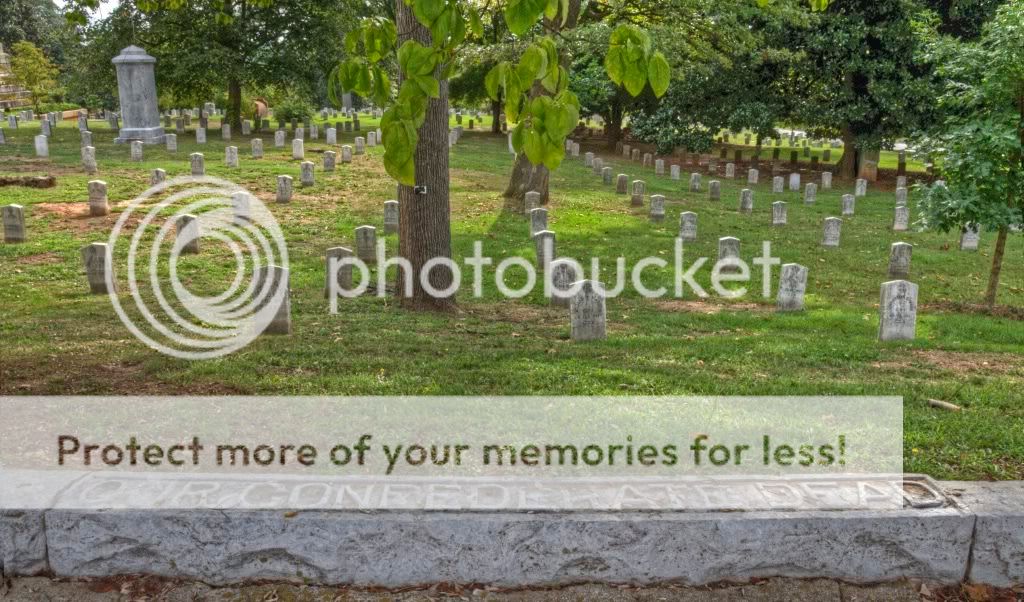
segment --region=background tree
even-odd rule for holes
[[[88,25],[83,14],[94,0],[78,0],[78,12],[70,12],[73,18],[81,17],[83,41],[89,48],[79,54],[88,55],[86,61],[101,66],[105,58],[107,66],[97,73],[103,86],[117,85],[108,61],[117,53],[110,50],[134,43],[142,46],[158,60],[157,81],[161,93],[181,103],[194,105],[226,95],[226,121],[240,128],[244,107],[243,90],[275,85],[293,90],[310,99],[324,89],[324,74],[344,56],[340,42],[350,25],[352,16],[365,13],[367,5],[347,0],[192,0],[187,2],[144,0],[125,1],[102,24]],[[79,95],[102,96],[97,86],[86,84],[75,88]]]
[[[979,42],[961,42],[949,37],[932,36],[927,58],[939,66],[939,73],[947,82],[940,104],[945,116],[931,138],[922,140],[922,144],[940,151],[946,184],[929,187],[921,203],[923,225],[945,231],[977,226],[998,232],[985,300],[990,309],[995,306],[1006,244],[1011,228],[1024,226],[1024,26],[1024,0],[1013,0],[998,10],[995,18],[985,26]]]
[[[58,70],[39,48],[27,41],[22,41],[14,44],[12,48],[11,70],[16,82],[28,91],[33,105],[38,113],[41,101],[49,97],[55,88]]]
[[[52,0],[3,0],[0,4],[0,42],[6,50],[11,50],[16,42],[27,41],[38,47],[57,65],[64,63],[64,53],[70,29]]]
[[[844,152],[838,166],[838,176],[851,178],[857,176],[865,158],[877,160],[878,149],[890,144],[897,137],[906,135],[930,122],[929,111],[934,102],[929,67],[915,60],[918,42],[915,32],[915,23],[922,18],[921,7],[915,0],[834,0],[803,32],[803,37],[795,42],[805,49],[809,59],[802,71],[796,74],[794,85],[805,93],[794,120],[809,127],[815,135],[843,138]]]
[[[724,3],[715,6],[722,12],[708,14],[708,18],[720,25],[715,37],[703,46],[682,45],[672,40],[666,54],[671,57],[675,76],[667,94],[659,103],[643,106],[631,117],[632,133],[638,139],[656,144],[659,153],[668,154],[680,146],[694,152],[708,152],[721,129],[753,131],[759,146],[761,138],[776,135],[776,125],[789,121],[802,94],[793,85],[791,75],[806,59],[806,54],[797,42],[798,34],[813,18],[806,3],[788,0],[772,3],[761,7],[745,3]],[[661,39],[675,40],[668,31],[661,35]]]

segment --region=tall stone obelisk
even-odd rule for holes
[[[122,50],[120,54],[111,60],[116,69],[121,113],[123,123],[118,137],[115,142],[124,143],[139,139],[146,144],[162,144],[164,140],[164,132],[160,122],[155,81],[155,67],[156,59],[137,46],[129,46]]]

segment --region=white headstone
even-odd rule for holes
[[[690,212],[684,212],[680,215],[679,238],[685,242],[692,242],[697,240],[697,222],[698,218],[696,213]]]
[[[177,219],[175,223],[176,231],[176,239],[175,243],[183,254],[198,254],[200,251],[200,225],[199,221],[195,215],[187,214],[181,214]]]
[[[842,213],[843,216],[851,216],[855,214],[856,202],[856,197],[850,194],[842,195],[841,203]]]
[[[895,209],[893,228],[894,231],[906,231],[909,227],[909,208],[905,206],[897,206]]]
[[[107,192],[107,186],[106,182],[99,180],[93,180],[88,182],[87,186],[88,190],[88,203],[91,216],[99,216],[108,215],[110,210]]]
[[[276,202],[281,203],[289,203],[292,197],[293,185],[293,177],[286,175],[277,175]]]
[[[759,175],[759,171],[752,168],[748,170],[748,176],[747,181],[748,185],[753,185],[758,183]]]
[[[357,251],[357,257],[367,263],[371,264],[376,262],[376,227],[365,225],[355,228],[355,236]]]
[[[313,186],[315,184],[314,165],[311,161],[303,161],[300,165],[300,181],[302,186],[305,187]]]
[[[862,178],[856,180],[855,187],[855,196],[859,197],[866,196],[867,190],[867,180]]]
[[[35,153],[37,157],[49,157],[48,141],[48,137],[42,134],[39,135],[35,136],[34,140],[35,146]]]
[[[651,201],[649,216],[652,221],[662,221],[665,217],[665,197],[662,195],[651,195],[650,199]]]
[[[914,340],[916,333],[916,323],[918,299],[918,285],[904,280],[896,280],[881,284],[879,341]]]
[[[777,201],[772,204],[772,226],[781,226],[787,224],[787,203],[783,201]]]
[[[913,245],[903,242],[896,242],[891,245],[890,255],[888,267],[888,278],[893,279],[904,280],[909,277],[913,250]]]
[[[754,204],[753,190],[749,189],[743,189],[741,192],[738,210],[741,213],[752,213]]]
[[[963,251],[977,251],[979,246],[980,238],[980,227],[976,224],[970,224],[962,229],[960,240],[960,249]]]
[[[835,217],[830,217],[825,219],[824,223],[823,232],[822,246],[830,248],[834,248],[839,247],[841,233],[842,219]]]
[[[262,333],[273,335],[285,335],[291,333],[290,310],[289,270],[283,267],[271,265],[257,267],[255,271],[256,290],[267,292],[261,298],[256,307],[257,315],[267,320],[266,325]]]
[[[205,172],[204,155],[201,153],[191,153],[190,158],[191,176],[204,176]]]
[[[81,248],[81,254],[91,294],[107,294],[111,291],[107,281],[108,267],[107,263],[108,257],[108,247],[107,243],[100,243],[92,243]]]
[[[0,215],[2,215],[2,219],[5,243],[21,243],[27,240],[26,228],[23,205],[11,204],[0,208]]]
[[[556,237],[555,232],[548,230],[543,230],[536,233],[532,236],[535,246],[537,269],[542,272],[547,271],[551,262],[556,258]]]
[[[571,339],[575,341],[599,340],[606,338],[606,307],[604,293],[599,284],[591,280],[583,280],[571,285],[579,288],[570,300]]]
[[[263,158],[263,143],[262,139],[257,138],[253,138],[250,142],[251,146],[251,156],[256,159]]]
[[[824,190],[828,190],[832,188],[832,180],[833,174],[828,171],[824,171],[821,175],[821,188]]]
[[[136,162],[141,162],[143,159],[143,142],[139,140],[135,140],[130,142],[130,157],[131,161]]]
[[[805,297],[808,274],[808,269],[802,265],[791,263],[782,265],[779,288],[777,298],[777,310],[781,312],[796,311],[802,311],[805,307]]]
[[[384,230],[385,234],[399,232],[400,218],[400,211],[399,201],[395,200],[389,200],[384,202]]]

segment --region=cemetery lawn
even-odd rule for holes
[[[317,164],[317,184],[311,188],[298,187],[299,161],[291,160],[291,144],[274,149],[272,133],[263,133],[265,158],[251,159],[248,138],[236,135],[241,168],[224,167],[224,143],[212,124],[207,145],[197,145],[192,132],[179,136],[177,153],[147,146],[143,163],[129,163],[127,146],[116,146],[105,122],[91,121],[100,173],[109,186],[112,215],[88,218],[86,184],[74,122],[58,126],[47,160],[34,158],[32,142],[39,122],[5,130],[8,144],[0,146],[0,176],[56,175],[56,188],[0,187],[0,204],[24,204],[30,242],[0,245],[0,394],[26,394],[647,395],[894,395],[904,397],[905,469],[944,479],[1024,479],[1024,243],[1024,236],[1010,236],[996,315],[978,310],[987,280],[995,234],[984,232],[979,253],[958,251],[956,233],[891,232],[894,201],[891,181],[877,184],[857,204],[856,216],[843,218],[841,248],[827,251],[820,247],[823,219],[839,215],[840,195],[853,191],[853,183],[839,180],[807,207],[797,193],[771,194],[771,175],[763,168],[752,216],[736,213],[742,181],[722,178],[722,202],[709,202],[705,193],[687,193],[688,165],[677,182],[588,144],[553,175],[549,227],[556,232],[559,256],[601,260],[604,282],[612,282],[615,257],[625,257],[628,269],[642,257],[660,256],[671,264],[680,211],[699,213],[699,241],[686,246],[686,268],[698,257],[716,258],[718,237],[738,236],[744,260],[761,254],[761,241],[771,241],[774,255],[809,267],[808,310],[800,314],[775,314],[772,299],[761,298],[762,274],[755,270],[748,295],[738,300],[698,299],[688,287],[682,300],[671,298],[671,270],[647,269],[644,280],[648,288],[670,287],[664,300],[646,300],[631,290],[608,302],[609,339],[585,344],[570,342],[567,310],[549,307],[538,291],[518,300],[503,300],[495,286],[493,266],[484,270],[484,297],[475,299],[464,285],[457,315],[413,313],[397,308],[393,299],[370,296],[340,302],[339,314],[330,315],[324,296],[324,251],[330,246],[354,247],[353,228],[363,224],[383,226],[383,201],[394,197],[394,184],[382,171],[379,146],[329,175],[321,171],[324,139],[306,141],[306,156]],[[118,320],[107,297],[89,295],[78,249],[85,244],[106,240],[122,206],[148,187],[150,170],[161,166],[170,177],[188,174],[190,152],[205,152],[207,173],[242,184],[268,204],[286,234],[290,254],[293,335],[262,338],[232,356],[193,363],[163,356],[139,343]],[[504,136],[491,136],[480,123],[476,132],[467,132],[451,154],[453,254],[461,261],[479,239],[495,262],[512,254],[535,259],[527,220],[501,197],[512,162]],[[877,342],[879,284],[885,280],[889,246],[898,240],[915,245],[911,280],[921,285],[917,339],[911,343]],[[665,221],[655,224],[583,166],[582,152],[597,150],[614,171],[647,181],[648,192],[667,196]],[[204,251],[179,267],[193,291],[212,295],[223,290],[235,269],[226,249],[204,241]],[[274,204],[275,177],[293,174],[297,186],[291,204]],[[771,228],[771,201],[788,200],[789,226]],[[958,413],[929,407],[927,399],[947,400],[965,408]],[[505,278],[512,288],[524,282],[523,272],[512,269]],[[703,268],[695,279],[710,291],[710,267]],[[340,144],[351,144],[354,133],[339,133]],[[389,253],[397,247],[396,236],[388,235]]]

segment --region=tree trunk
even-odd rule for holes
[[[403,307],[418,310],[450,311],[455,308],[454,296],[434,296],[422,288],[420,275],[426,262],[437,257],[451,258],[451,241],[449,195],[448,100],[448,82],[441,79],[439,67],[435,72],[440,84],[440,97],[428,101],[424,123],[418,131],[419,137],[414,154],[416,185],[426,193],[419,194],[410,186],[398,185],[400,254],[410,263],[412,274],[411,296],[405,296],[404,270],[399,270],[396,292]],[[396,0],[396,22],[399,33],[398,46],[411,39],[429,47],[431,43],[431,33],[417,21],[410,7],[402,0]],[[453,284],[453,273],[442,264],[430,270],[429,282],[436,291],[441,291]]]
[[[606,147],[609,149],[615,149],[618,142],[622,140],[623,105],[617,95],[612,99],[605,129],[606,141]]]
[[[525,203],[525,193],[531,191],[541,192],[540,204],[547,204],[549,200],[549,170],[543,165],[535,165],[531,164],[524,153],[518,153],[514,164],[509,183],[504,193],[505,197],[516,202],[510,204],[513,209],[523,209],[519,202]],[[557,33],[575,28],[579,16],[581,0],[568,0],[568,14],[563,25],[557,18],[553,21],[544,20],[549,29]],[[539,83],[535,83],[531,89],[530,99],[547,93]],[[560,63],[568,70],[568,54],[560,51]]]
[[[501,100],[491,100],[491,109],[492,119],[491,132],[494,134],[501,134],[500,117],[502,110],[502,104]]]
[[[837,177],[841,178],[854,179],[857,177],[858,169],[858,151],[856,147],[856,137],[849,125],[844,125],[842,133],[843,146],[844,152],[837,164]]]
[[[230,77],[228,83],[228,103],[225,120],[237,132],[241,132],[241,116],[242,94],[241,82],[235,77]]]
[[[985,302],[990,311],[995,306],[1000,277],[1001,270],[1005,252],[1005,248],[1008,234],[1008,227],[1002,226],[999,231],[994,254],[992,264],[988,286],[985,298]]]

